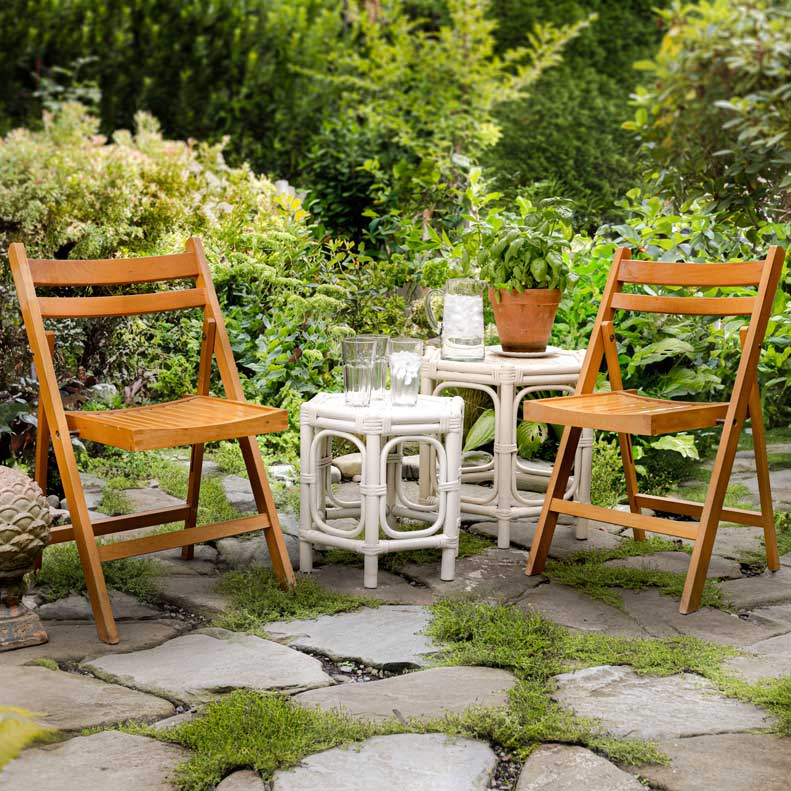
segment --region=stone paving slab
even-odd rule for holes
[[[376,608],[365,608],[357,611],[319,617],[318,619],[272,622],[265,627],[267,633],[272,639],[289,640],[290,645],[323,654],[334,660],[353,659],[366,665],[394,669],[425,666],[429,661],[429,657],[439,649],[423,632],[431,621],[428,610],[419,606],[402,605],[386,606]]]
[[[628,636],[643,637],[648,636],[644,628],[631,616],[603,602],[592,598],[574,588],[551,582],[528,592],[516,605],[526,613],[537,612],[544,617],[568,628],[584,632],[601,632]]]
[[[158,487],[151,487],[128,489],[124,490],[124,494],[128,497],[132,505],[134,512],[149,510],[156,510],[171,507],[184,505],[184,500],[174,497]]]
[[[271,560],[264,535],[259,534],[248,538],[233,537],[222,539],[216,543],[218,554],[218,563],[225,568],[232,569],[244,569],[255,566],[271,568]],[[299,566],[299,542],[296,537],[284,533],[284,542],[293,567],[296,571]]]
[[[171,549],[153,553],[149,557],[157,561],[162,570],[162,576],[171,575],[217,575],[216,565],[218,554],[215,548],[207,544],[199,544],[194,546],[194,556],[192,560],[181,560],[181,548]]]
[[[695,612],[685,615],[678,612],[679,601],[654,589],[639,591],[620,590],[624,602],[626,611],[642,628],[646,634],[652,637],[665,637],[683,634],[734,646],[744,646],[769,637],[777,631],[754,620],[740,618],[734,614],[713,608],[702,608]]]
[[[585,748],[555,744],[549,744],[540,747],[530,755],[523,768],[515,791],[579,791],[583,789],[590,791],[645,791],[645,787],[635,778],[622,770],[606,759]]]
[[[92,620],[93,616],[90,602],[85,595],[74,594],[40,606],[37,610],[38,615],[45,620]],[[113,613],[116,621],[132,620],[143,620],[162,617],[163,612],[141,602],[130,595],[115,591],[110,591],[110,597]]]
[[[791,568],[782,568],[777,572],[766,571],[763,575],[724,582],[720,586],[725,597],[736,610],[749,610],[768,605],[791,602]]]
[[[699,736],[662,742],[657,746],[672,760],[669,766],[643,766],[632,770],[648,780],[651,786],[668,791],[744,791],[750,789],[765,791],[787,791],[791,785],[791,738],[764,734],[725,734]]]
[[[24,788],[39,791],[107,791],[111,789],[133,789],[137,791],[172,791],[173,787],[168,780],[177,765],[188,758],[189,752],[180,747],[144,737],[113,731],[106,731],[88,736],[80,736],[58,744],[27,749],[0,772],[0,788],[4,791],[19,791]]]
[[[760,624],[768,629],[772,630],[774,634],[779,634],[791,631],[791,603],[756,608],[742,615],[750,621]]]
[[[221,629],[204,629],[169,641],[153,649],[125,654],[109,655],[83,662],[83,668],[106,680],[162,696],[173,701],[195,704],[213,700],[223,693],[236,689],[275,690],[292,693],[330,684],[332,680],[322,669],[320,661],[278,643],[250,635],[241,634]]]
[[[39,667],[18,667],[4,674],[4,680],[0,692],[0,705],[14,706],[43,714],[42,722],[59,730],[71,731],[115,724],[131,720],[153,721],[174,714],[173,706],[165,700],[120,686],[101,682],[87,676]]]
[[[689,568],[690,560],[690,555],[684,552],[663,551],[648,555],[636,556],[605,561],[604,565],[616,568],[643,569],[687,574]],[[718,579],[736,579],[742,577],[739,563],[733,560],[724,558],[715,555],[711,557],[707,577]]]
[[[770,470],[770,481],[773,503],[776,510],[791,510],[791,469],[787,468]],[[753,466],[751,470],[746,470],[742,473],[738,472],[732,475],[731,482],[743,484],[750,490],[754,507],[758,505],[759,499],[758,485]]]
[[[517,600],[528,591],[546,580],[541,575],[529,577],[524,574],[528,553],[513,549],[500,549],[492,547],[479,554],[457,560],[454,581],[444,581],[440,579],[440,562],[422,565],[408,564],[400,570],[404,576],[427,587],[437,595],[446,596],[464,596],[480,601],[507,603]]]
[[[323,587],[336,592],[349,595],[364,596],[389,604],[430,605],[435,599],[435,594],[428,588],[412,583],[397,575],[382,570],[378,571],[378,587],[374,589],[364,588],[362,570],[344,565],[315,566],[313,571],[304,577],[314,580]]]
[[[325,710],[342,709],[354,716],[370,720],[386,720],[397,716],[395,710],[405,719],[418,718],[425,719],[443,716],[448,713],[461,713],[472,706],[499,707],[507,705],[507,692],[515,685],[515,677],[510,673],[499,669],[480,667],[439,667],[366,683],[347,683],[303,693],[295,697],[295,701],[305,706],[315,706]]]
[[[155,621],[127,622],[119,623],[120,643],[113,646],[105,644],[98,639],[93,622],[48,621],[46,625],[46,630],[49,636],[49,642],[42,645],[12,651],[0,652],[0,667],[14,665],[23,665],[37,658],[50,658],[57,662],[76,662],[88,657],[94,657],[109,653],[122,653],[154,647],[181,634],[191,626],[188,622],[175,618],[165,618]]]
[[[456,739],[440,734],[399,734],[372,738],[360,744],[326,751],[306,757],[297,768],[275,772],[272,785],[274,791],[388,791],[486,791],[496,766],[496,756],[487,744],[469,739]]]
[[[575,552],[596,549],[612,549],[620,545],[622,539],[604,529],[591,527],[588,538],[584,540],[576,539],[573,526],[560,523],[555,531],[549,553],[550,558],[562,559]],[[526,550],[530,549],[537,524],[535,520],[518,520],[511,523],[510,537],[512,546]],[[493,522],[479,522],[469,526],[470,531],[496,539],[497,535],[497,524]]]
[[[233,773],[224,778],[216,787],[216,791],[267,791],[268,787],[257,773],[251,770],[241,770]]]
[[[725,668],[739,675],[749,682],[756,682],[763,678],[779,678],[785,676],[791,676],[791,632],[760,641],[748,647],[746,655],[729,659],[725,664]]]
[[[773,720],[758,707],[722,696],[711,683],[700,677],[685,673],[666,677],[639,675],[629,668],[620,666],[598,666],[556,676],[558,688],[553,698],[582,717],[599,718],[607,731],[618,737],[635,737],[658,740],[721,733],[739,733],[773,726]]]
[[[158,578],[158,594],[159,598],[186,611],[206,617],[222,614],[231,608],[232,600],[230,596],[216,590],[217,578],[203,575],[168,575]]]

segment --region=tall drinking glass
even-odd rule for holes
[[[420,385],[420,371],[423,352],[423,341],[418,339],[404,338],[396,338],[391,341],[389,357],[390,361],[391,395],[393,403],[397,405],[414,405],[417,401]]]
[[[358,335],[357,338],[374,341],[376,345],[374,360],[371,376],[372,380],[371,387],[371,400],[385,400],[387,389],[387,378],[388,356],[390,341],[389,336],[383,335]]]
[[[368,406],[371,397],[372,371],[376,349],[376,342],[372,339],[356,337],[342,339],[342,347],[344,367],[344,386],[346,403],[353,406]]]

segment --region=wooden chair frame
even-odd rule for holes
[[[200,239],[188,239],[184,253],[158,257],[88,261],[29,260],[21,243],[9,246],[10,263],[40,385],[35,470],[35,479],[46,492],[48,448],[51,440],[71,515],[71,524],[53,528],[50,544],[71,540],[76,541],[100,640],[113,645],[119,640],[101,565],[104,561],[180,547],[185,560],[193,557],[194,544],[263,529],[274,571],[283,587],[293,586],[295,580],[260,451],[254,434],[285,429],[289,417],[284,410],[246,404],[222,315]],[[60,397],[53,360],[55,334],[45,330],[43,318],[129,315],[181,309],[202,306],[204,318],[196,401],[203,399],[197,407],[209,416],[213,405],[241,413],[238,423],[226,422],[218,434],[203,432],[200,445],[193,443],[195,433],[169,423],[168,418],[159,419],[157,431],[139,432],[115,446],[131,449],[192,445],[186,504],[91,522],[71,441],[75,421],[84,413],[66,413]],[[216,524],[196,527],[205,441],[217,439],[238,438],[259,514]],[[77,297],[38,297],[35,286],[71,287],[147,283],[194,278],[195,288],[132,295]],[[98,545],[97,536],[183,520],[185,530]],[[212,363],[215,358],[227,399],[213,399],[208,396]],[[89,438],[114,446],[118,434],[110,424],[93,429],[100,434]],[[93,414],[99,415],[134,413],[135,409]]]
[[[681,614],[698,610],[719,522],[724,520],[763,528],[769,570],[779,569],[765,436],[757,378],[758,361],[784,259],[783,248],[771,247],[764,261],[720,264],[662,263],[631,260],[629,248],[619,248],[615,254],[574,396],[565,398],[565,404],[579,403],[578,409],[565,409],[565,421],[557,399],[527,401],[524,410],[526,419],[564,423],[565,427],[525,571],[529,576],[543,572],[559,513],[630,527],[636,540],[644,540],[647,531],[695,541],[680,607]],[[614,398],[638,400],[633,391],[623,391],[613,320],[617,310],[695,315],[749,315],[749,325],[741,330],[742,353],[730,401],[722,404],[683,403],[644,399],[651,407],[642,416],[637,409],[612,410],[612,414],[586,414],[586,406],[603,394],[596,394],[584,400],[577,397],[593,394],[598,372],[604,359]],[[661,434],[718,424],[723,427],[705,503],[641,494],[638,490],[630,434]],[[617,426],[630,510],[626,512],[562,500],[583,426],[608,430]],[[724,500],[742,427],[748,415],[751,419],[761,512],[724,507]],[[623,293],[623,283],[710,288],[729,286],[757,286],[756,296],[684,297]],[[683,522],[641,514],[643,508],[693,517],[698,521]]]

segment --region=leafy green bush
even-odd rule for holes
[[[741,225],[705,201],[690,202],[676,211],[665,201],[633,190],[622,206],[628,221],[618,225],[602,227],[593,238],[576,238],[571,268],[576,276],[574,286],[565,290],[551,338],[559,345],[579,348],[587,345],[612,258],[618,244],[629,246],[635,258],[665,261],[733,261],[763,258],[769,245],[791,238],[791,225],[765,222],[752,226]],[[740,347],[738,329],[745,322],[742,317],[711,318],[654,314],[624,314],[618,316],[616,334],[625,386],[652,396],[696,400],[726,400],[730,391]],[[776,298],[758,371],[769,425],[787,425],[790,416],[789,401],[791,386],[791,282],[787,271]]]
[[[336,389],[339,338],[353,331],[398,332],[405,319],[404,300],[396,291],[406,278],[403,265],[377,264],[352,244],[318,236],[299,200],[245,166],[234,168],[225,164],[222,147],[165,140],[150,116],[139,115],[137,133],[117,132],[110,143],[97,134],[99,122],[78,105],[65,105],[59,113],[46,116],[42,131],[16,130],[0,142],[0,250],[11,241],[24,241],[31,256],[66,258],[163,253],[182,249],[185,237],[199,233],[203,238],[247,397],[286,407],[297,422],[299,403],[319,390]],[[60,322],[57,327],[59,368],[86,381],[99,376],[118,385],[127,398],[173,398],[193,390],[196,378],[201,322],[198,311],[156,317]],[[6,260],[2,257],[0,331],[6,349],[14,350],[0,361],[1,380],[13,385],[29,363]],[[271,450],[293,458],[298,440],[294,432],[270,437]],[[3,412],[20,420],[27,409],[22,399]]]
[[[703,195],[712,197],[715,209],[739,216],[746,223],[765,217],[787,217],[791,204],[791,137],[787,134],[791,123],[791,63],[788,47],[788,32],[791,25],[791,11],[787,3],[759,0],[732,2],[725,0],[694,4],[677,1],[661,14],[668,29],[656,58],[635,64],[650,74],[648,81],[637,89],[634,120],[626,126],[635,132],[647,161],[645,170],[656,189],[680,202]]]
[[[545,73],[532,87],[527,97],[500,105],[494,115],[503,132],[496,146],[485,153],[481,162],[495,181],[496,188],[511,196],[533,188],[534,182],[543,182],[538,195],[560,195],[575,202],[577,227],[594,228],[603,221],[612,221],[621,216],[617,201],[638,182],[637,141],[620,125],[630,117],[629,96],[642,77],[631,64],[656,52],[662,33],[661,20],[654,9],[667,5],[668,0],[625,0],[616,3],[602,0],[493,0],[492,11],[499,23],[495,32],[498,52],[518,44],[521,36],[538,20],[568,25],[594,12],[598,18],[565,47],[563,63]]]

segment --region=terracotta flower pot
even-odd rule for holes
[[[513,352],[543,352],[546,348],[561,297],[561,291],[557,289],[529,289],[522,292],[499,290],[499,302],[493,289],[489,289],[488,295],[494,311],[495,321],[503,350]]]

